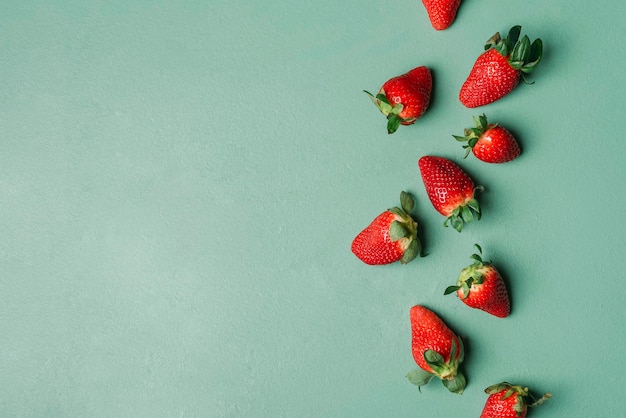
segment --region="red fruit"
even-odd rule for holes
[[[485,391],[489,396],[481,413],[480,418],[525,418],[526,416],[528,407],[535,407],[540,405],[553,395],[547,393],[537,400],[530,394],[528,388],[524,388],[504,382],[488,387]]]
[[[375,97],[370,93],[365,91],[383,114],[387,117],[387,130],[389,134],[393,133],[398,129],[400,125],[412,125],[426,111],[429,105],[432,86],[432,79],[430,70],[426,66],[421,66],[411,70],[404,74],[392,78],[385,82]]]
[[[420,369],[410,372],[407,376],[410,382],[419,386],[425,385],[435,376],[441,379],[443,383],[452,393],[462,393],[466,385],[465,377],[458,369],[464,358],[464,352],[462,342],[433,311],[417,304],[410,309],[410,319],[412,330],[412,347],[413,357]]]
[[[449,27],[455,19],[458,8],[462,0],[422,0],[427,12],[433,28],[437,30],[443,30]]]
[[[496,124],[489,124],[486,117],[483,113],[479,118],[474,117],[475,127],[465,129],[464,136],[452,136],[459,141],[467,143],[462,147],[466,149],[465,158],[471,150],[478,159],[488,163],[502,163],[510,161],[518,157],[521,151],[517,142],[513,135],[505,128]]]
[[[542,39],[537,39],[531,44],[529,39],[526,35],[518,42],[521,26],[513,26],[506,37],[501,40],[499,32],[487,41],[485,47],[486,51],[478,57],[468,77],[462,86],[459,96],[461,103],[468,108],[472,108],[488,104],[500,99],[509,93],[518,85],[520,78],[525,79],[524,74],[530,73],[538,66],[542,56]]]
[[[464,224],[471,222],[474,218],[479,219],[481,215],[480,206],[474,195],[476,190],[483,190],[482,186],[475,186],[471,178],[457,165],[451,161],[442,157],[430,156],[424,156],[419,159],[418,164],[426,191],[434,207],[438,212],[447,217],[444,226],[450,222],[455,229],[460,232]]]
[[[471,256],[474,261],[472,265],[465,267],[461,272],[455,286],[450,286],[445,290],[444,294],[449,294],[455,292],[459,298],[468,306],[474,308],[482,310],[490,314],[500,318],[508,317],[510,310],[510,302],[504,282],[501,276],[494,266],[489,262],[483,261],[481,256],[482,250],[480,246],[476,243],[479,253]]]
[[[409,262],[421,253],[421,245],[417,235],[417,224],[410,215],[414,205],[414,200],[409,194],[403,191],[400,196],[401,208],[395,207],[387,210],[379,215],[361,232],[354,239],[351,246],[352,252],[361,260],[367,264],[372,265],[389,264],[400,260],[403,265]]]

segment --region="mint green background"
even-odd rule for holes
[[[478,417],[485,399],[484,387],[506,379],[555,396],[531,415],[537,417],[617,416],[623,408],[624,287],[622,281],[626,228],[624,113],[624,2],[464,1],[452,28],[434,32],[419,1],[400,3],[376,1],[263,2],[241,1],[5,1],[0,8],[0,379],[0,417]],[[465,109],[457,100],[458,90],[487,37],[521,23],[524,33],[544,39],[545,55],[529,86],[521,86],[505,99],[478,110]],[[420,392],[403,377],[415,367],[410,350],[409,307],[420,302],[434,309],[466,340],[468,388],[462,396],[452,395],[435,381]],[[350,240],[382,210],[397,204],[400,190],[413,192],[427,256],[410,264],[372,267],[360,263],[350,252]],[[485,217],[459,234],[444,227],[426,198],[416,160],[427,153],[457,160],[487,191],[480,196]],[[384,120],[361,90],[376,90],[388,78],[421,64],[431,67],[435,80],[431,107],[421,120],[390,137],[385,133]],[[469,309],[442,291],[468,262],[476,241],[505,277],[513,299],[513,314],[503,321]],[[496,167],[463,156],[454,139],[482,111],[514,132],[524,148],[520,159]]]

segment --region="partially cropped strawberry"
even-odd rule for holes
[[[428,14],[431,23],[434,29],[439,30],[443,30],[449,27],[455,19],[458,8],[462,0],[422,0]]]
[[[531,43],[527,35],[518,41],[522,26],[515,26],[510,29],[506,38],[501,38],[499,32],[487,41],[484,52],[478,57],[460,91],[459,98],[463,105],[470,108],[486,105],[500,99],[511,92],[519,83],[520,78],[526,81],[524,75],[533,71],[539,64],[542,56],[543,48],[541,39],[537,39]]]
[[[429,107],[432,85],[432,79],[430,70],[425,66],[421,66],[411,70],[404,74],[391,78],[383,84],[376,96],[366,91],[374,103],[387,118],[387,130],[389,134],[393,133],[398,129],[400,125],[412,125]]]
[[[352,252],[365,263],[371,265],[389,264],[398,261],[405,264],[416,258],[421,252],[421,245],[417,235],[418,223],[409,215],[414,207],[414,199],[407,193],[403,191],[400,196],[401,206],[389,209],[379,215],[361,232],[354,239],[351,246]]]
[[[478,253],[471,256],[474,261],[474,263],[464,268],[459,275],[456,285],[450,286],[445,290],[444,294],[448,294],[456,292],[457,296],[468,306],[474,308],[482,310],[490,314],[500,318],[508,317],[510,310],[510,302],[507,290],[503,280],[500,274],[490,262],[482,260],[482,248],[477,244]]]
[[[527,413],[528,407],[536,407],[540,405],[552,396],[550,393],[544,394],[541,398],[537,399],[530,394],[529,390],[530,389],[504,382],[486,388],[485,391],[489,396],[481,413],[480,418],[525,418]]]
[[[488,123],[486,116],[484,114],[478,117],[474,117],[474,121],[475,127],[464,129],[464,136],[460,136],[452,135],[456,140],[465,143],[463,146],[466,150],[464,158],[471,152],[480,160],[489,163],[504,163],[516,159],[520,154],[520,148],[514,136],[505,128],[497,124]]]
[[[475,190],[483,190],[483,186],[475,186],[473,180],[457,165],[446,158],[434,156],[424,156],[419,159],[418,164],[426,191],[431,202],[438,212],[447,217],[444,226],[448,226],[448,221],[457,232],[462,230],[464,223],[468,223],[475,219],[480,219],[481,213],[480,206],[475,197]]]
[[[420,387],[427,384],[434,377],[441,379],[445,387],[452,392],[460,394],[465,390],[466,380],[464,376],[458,369],[464,358],[464,351],[461,339],[453,333],[439,316],[427,308],[417,304],[410,309],[410,319],[412,330],[412,349],[414,360],[420,368],[409,373],[407,377],[410,382]]]

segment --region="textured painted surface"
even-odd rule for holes
[[[571,5],[533,0],[525,2],[465,1],[450,29],[434,32],[419,1],[400,7],[373,1],[322,1],[313,3],[232,1],[140,1],[6,1],[0,8],[0,296],[0,415],[9,416],[399,417],[478,416],[486,398],[481,389],[504,379],[554,393],[554,398],[532,413],[536,417],[614,416],[621,408],[622,348],[625,338],[622,279],[626,205],[623,182],[626,174],[621,126],[625,82],[622,44],[624,4],[613,0],[613,13],[592,3]],[[521,87],[501,101],[479,110],[516,133],[523,150],[519,160],[500,166],[487,165],[464,153],[451,135],[460,133],[478,111],[461,107],[457,92],[487,37],[521,23],[524,33],[544,39],[545,59],[533,75],[534,85]],[[465,338],[467,389],[462,396],[452,395],[434,382],[419,392],[403,378],[413,367],[408,309],[419,302],[432,308]],[[427,256],[407,266],[366,267],[350,253],[350,240],[381,211],[395,204],[400,190],[413,192]],[[487,189],[480,197],[485,217],[460,233],[442,227],[443,218],[431,208],[418,175],[417,159],[424,154],[444,155],[458,162]],[[377,90],[385,79],[419,65],[430,66],[435,80],[431,109],[414,125],[387,136],[383,118],[361,90]],[[505,277],[512,294],[512,315],[504,321],[472,310],[443,292],[468,262],[476,241]]]

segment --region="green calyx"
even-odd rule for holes
[[[406,248],[402,258],[400,259],[401,264],[406,264],[413,260],[419,255],[421,256],[422,250],[421,243],[417,235],[418,224],[411,216],[410,214],[414,208],[415,203],[413,197],[403,190],[400,196],[400,207],[393,207],[388,210],[397,215],[400,219],[392,222],[389,228],[389,234],[392,241],[404,240],[408,242],[408,246]]]
[[[432,373],[421,369],[414,370],[407,374],[407,379],[413,384],[417,385],[421,392],[421,387],[427,384],[435,377],[441,379],[444,386],[452,393],[461,394],[464,390],[466,386],[466,379],[462,373],[458,370],[459,365],[464,361],[464,350],[462,341],[458,336],[459,346],[452,340],[450,355],[450,359],[447,363],[443,357],[433,350],[426,350],[424,353],[424,359],[433,371]]]
[[[474,126],[470,128],[466,128],[464,131],[464,135],[462,136],[452,135],[458,141],[464,143],[463,147],[466,151],[463,158],[467,158],[467,157],[472,149],[476,144],[482,135],[488,130],[493,128],[497,126],[496,124],[489,124],[485,114],[483,114],[477,117],[473,116]]]
[[[503,382],[488,387],[484,390],[487,394],[492,395],[504,391],[501,399],[504,400],[512,396],[516,396],[516,401],[513,408],[517,415],[520,416],[524,410],[525,406],[532,407],[536,407],[542,404],[547,400],[553,396],[549,393],[545,393],[542,397],[538,398],[534,397],[529,391],[528,387],[522,387],[517,385],[513,385],[507,382]]]
[[[389,134],[395,133],[402,123],[412,123],[416,118],[406,119],[399,116],[405,106],[401,103],[397,103],[392,105],[387,97],[384,93],[384,90],[379,93],[375,96],[365,90],[364,91],[381,112],[387,117],[387,130]]]
[[[417,386],[421,393],[421,387],[429,383],[435,376],[434,374],[421,369],[416,369],[409,372],[406,376],[409,382]]]
[[[469,295],[472,285],[479,285],[484,282],[483,269],[486,266],[492,265],[490,261],[484,261],[482,258],[482,249],[479,244],[474,244],[478,251],[478,253],[473,254],[469,257],[475,261],[472,264],[462,269],[456,285],[450,286],[445,289],[444,296],[461,290],[461,295],[458,296],[462,299],[466,299]]]
[[[449,223],[456,231],[461,232],[465,223],[469,223],[475,219],[480,221],[481,215],[481,210],[478,201],[474,198],[473,198],[463,205],[456,207],[453,212],[444,222],[444,227],[448,227]],[[474,188],[474,195],[476,191],[484,191],[483,186],[478,186]]]
[[[532,72],[539,64],[541,60],[543,52],[543,46],[542,41],[539,37],[531,43],[529,38],[525,35],[520,39],[521,26],[517,25],[511,28],[505,38],[501,38],[499,31],[491,37],[485,45],[485,51],[493,48],[497,50],[500,54],[507,58],[508,63],[513,68],[525,74]]]

